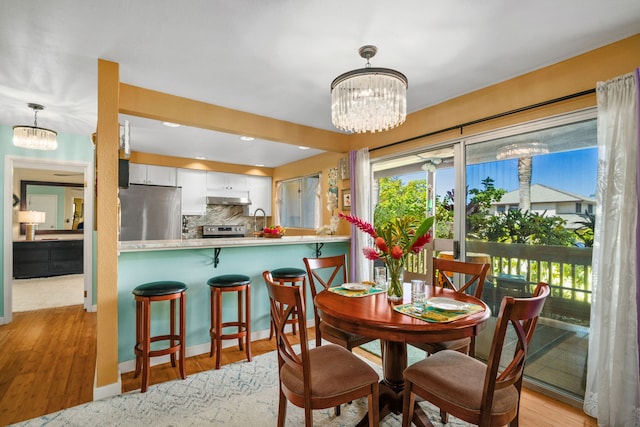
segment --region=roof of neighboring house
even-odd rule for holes
[[[553,188],[542,184],[532,184],[531,189],[530,198],[531,204],[538,203],[554,203],[577,202],[596,203],[596,199],[588,197]],[[500,205],[510,205],[519,203],[519,190],[515,190],[505,194],[500,201],[491,204],[495,206]]]

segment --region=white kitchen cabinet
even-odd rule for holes
[[[147,184],[152,185],[175,186],[177,181],[176,176],[177,175],[176,168],[153,165],[140,164],[130,163],[129,170],[129,182],[133,184]]]
[[[204,215],[206,211],[206,171],[179,168],[177,171],[177,185],[182,187],[182,215]]]
[[[247,175],[247,177],[249,192],[249,196],[251,201],[250,210],[250,215],[254,215],[256,209],[260,208],[265,211],[266,216],[272,216],[272,179],[271,177]]]
[[[224,192],[228,191],[236,193],[239,192],[244,192],[248,191],[248,184],[247,179],[248,175],[229,173],[207,171],[206,176],[206,186],[207,190],[223,191]]]

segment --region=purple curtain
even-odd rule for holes
[[[357,187],[357,178],[355,173],[356,167],[356,159],[357,153],[354,149],[349,152],[349,162],[351,194],[351,214],[357,216],[358,214],[356,207],[357,193],[355,190]],[[349,263],[349,282],[356,282],[356,264],[352,259]],[[352,238],[350,241],[350,252],[351,256],[356,256],[357,248],[357,244],[356,240]],[[358,231],[354,225],[351,225],[351,236],[355,236]]]

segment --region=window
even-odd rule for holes
[[[579,202],[575,204],[575,212],[578,213],[582,213],[582,203],[579,203]]]
[[[320,175],[311,175],[282,182],[280,195],[282,202],[282,208],[280,214],[280,224],[285,227],[308,228],[315,228],[319,227],[319,215],[317,214],[319,205],[318,197],[320,182]]]

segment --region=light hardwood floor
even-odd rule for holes
[[[86,313],[80,305],[13,314],[14,322],[0,327],[0,426],[21,421],[87,402],[92,401],[96,348],[96,313]],[[598,423],[580,410],[563,404],[537,393],[525,390],[521,400],[520,426],[549,427],[553,426],[576,427],[595,427]],[[192,374],[214,368],[214,359],[204,354],[186,359],[187,374]],[[149,383],[153,384],[178,378],[178,370],[167,364],[153,367]],[[223,364],[244,360],[246,355],[236,347],[225,348],[222,357]],[[273,341],[260,340],[252,343],[252,352],[254,356],[275,350]],[[140,378],[134,379],[132,373],[122,375],[123,391],[140,389]],[[357,353],[379,364],[381,360],[367,352],[357,349]],[[310,335],[313,338],[313,330],[309,329]]]

